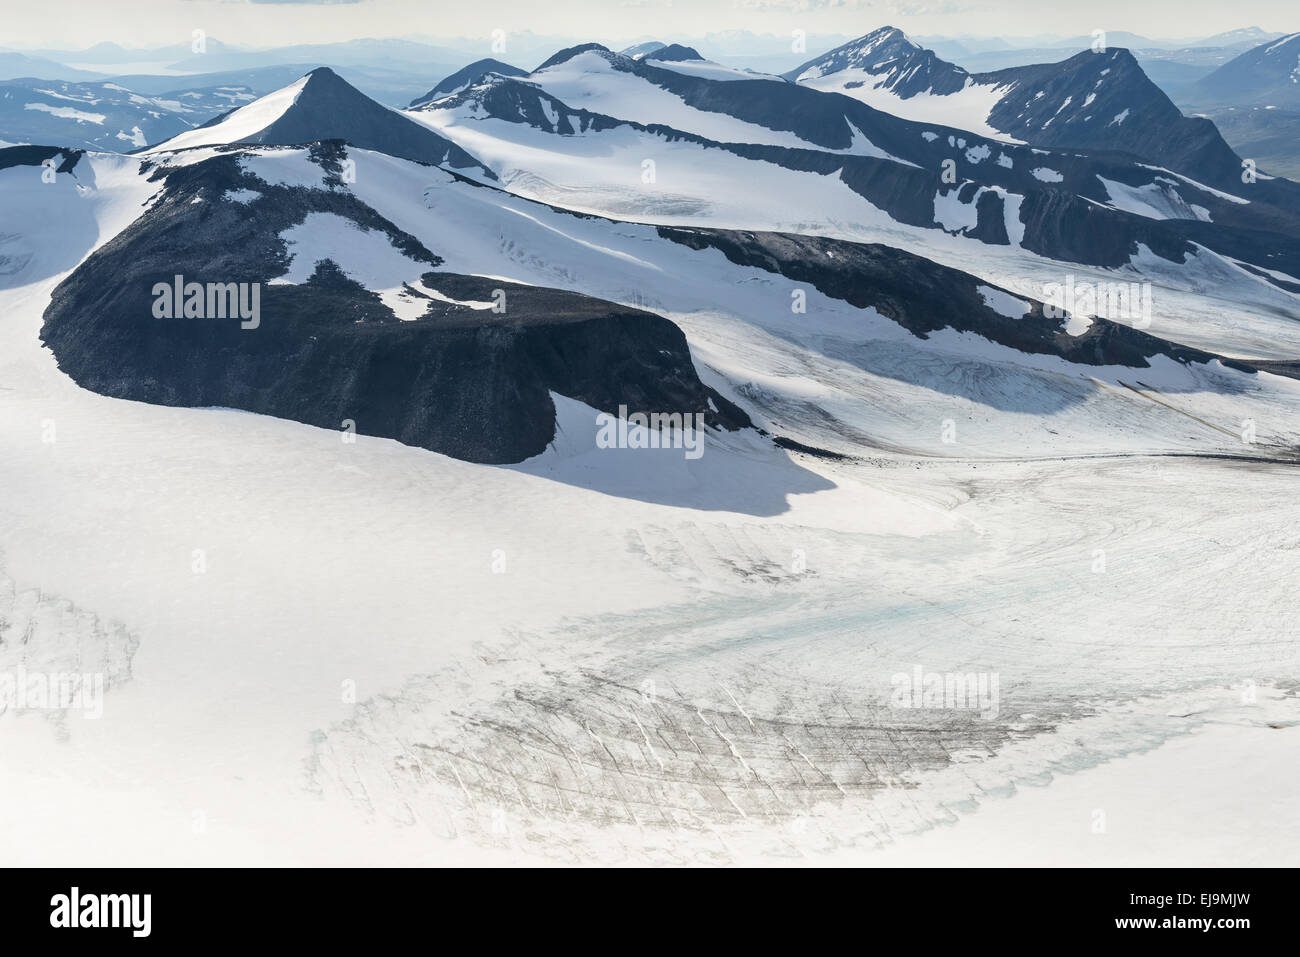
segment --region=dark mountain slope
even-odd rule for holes
[[[705,59],[694,48],[673,43],[646,55],[641,59],[648,60],[656,60],[666,62],[697,61]]]
[[[1158,354],[1183,362],[1208,362],[1218,357],[1202,351],[1172,344],[1126,325],[1099,318],[1080,336],[1067,335],[1059,321],[1044,317],[1042,304],[1031,300],[1023,316],[1008,316],[988,306],[979,290],[991,288],[967,274],[885,245],[854,243],[793,234],[659,227],[659,235],[695,249],[718,249],[733,263],[760,268],[812,286],[822,293],[861,308],[871,307],[921,338],[945,328],[972,333],[1025,353],[1054,355],[1082,365],[1118,365],[1143,368]],[[1226,359],[1233,368],[1248,369],[1246,365]]]
[[[1244,52],[1199,81],[1186,93],[1186,98],[1197,103],[1231,105],[1242,107],[1265,106],[1300,109],[1300,32],[1276,40],[1270,40]]]
[[[468,65],[445,78],[427,93],[412,100],[409,106],[415,108],[460,91],[481,81],[484,76],[490,73],[494,73],[509,77],[526,76],[526,71],[492,58],[484,58]]]
[[[944,95],[958,91],[966,85],[969,75],[965,70],[940,58],[932,51],[921,47],[896,28],[886,26],[810,60],[783,76],[792,82],[845,70],[862,70],[875,76],[880,85],[904,99],[923,93]]]
[[[54,291],[41,334],[62,368],[81,386],[103,394],[164,405],[236,407],[337,430],[349,418],[363,434],[387,437],[474,462],[515,463],[542,452],[555,436],[555,413],[550,391],[574,398],[613,414],[623,404],[633,411],[702,413],[714,427],[739,428],[749,424],[743,412],[699,382],[682,331],[660,316],[569,292],[438,272],[439,257],[339,186],[320,189],[268,185],[243,170],[236,151],[192,165],[155,171],[167,181],[163,197],[114,240],[92,255]],[[409,258],[429,267],[422,280],[455,301],[491,301],[496,289],[504,290],[506,311],[499,314],[429,298],[423,319],[402,322],[370,291],[324,260],[307,283],[268,285],[290,265],[282,233],[312,213],[333,213],[363,230],[378,230]],[[260,283],[261,315],[257,328],[242,328],[238,319],[154,318],[152,289],[180,274],[188,281]],[[337,173],[343,147],[335,142],[315,149],[316,162]],[[212,199],[234,189],[254,189],[261,195],[252,205]]]
[[[1113,49],[1105,53],[1082,52],[1061,63],[1019,67],[976,76],[976,83],[992,83],[1008,90],[988,118],[991,125],[1015,137],[1038,146],[1118,151],[1126,152],[1213,185],[1240,185],[1241,162],[1209,119],[1184,116],[1162,90],[1149,80],[1129,50]]]
[[[1222,188],[1240,185],[1241,162],[1208,119],[1184,116],[1126,49],[1111,47],[1102,52],[1085,50],[1063,61],[1013,67],[990,72],[970,73],[914,43],[900,31],[888,26],[810,60],[786,77],[851,94],[865,84],[889,92],[904,102],[919,95],[950,96],[972,86],[991,87],[1000,98],[987,116],[972,116],[972,127],[985,122],[1009,136],[1035,146],[1123,152]],[[841,71],[845,79],[839,84],[826,83]]]

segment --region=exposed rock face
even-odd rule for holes
[[[1215,222],[1250,230],[1279,228],[1259,221],[1281,214],[1288,222],[1278,230],[1289,235],[1296,231],[1294,216],[1300,209],[1300,185],[1289,180],[1260,178],[1243,187],[1243,161],[1206,116],[1186,116],[1150,78],[1127,48],[1087,50],[1063,60],[972,74],[912,42],[899,30],[885,27],[809,61],[785,77],[821,90],[854,96],[863,85],[896,97],[902,116],[909,112],[901,106],[916,96],[946,97],[977,86],[996,97],[987,115],[972,116],[1016,140],[1053,151],[1048,164],[1059,170],[1073,149],[1089,150],[1089,160],[1115,165],[1129,159],[1130,173],[1120,179],[1132,186],[1145,175],[1147,186],[1167,169],[1250,200],[1250,206],[1231,208],[1231,201],[1210,212]],[[1300,34],[1280,41],[1270,41],[1227,64],[1193,88],[1190,98],[1199,104],[1226,104],[1234,101],[1228,90],[1263,81],[1260,71],[1274,78],[1277,96],[1256,91],[1254,102],[1292,104],[1297,87],[1290,75]],[[1067,175],[1063,188],[1103,201],[1091,172],[1084,181]],[[878,144],[876,128],[853,121]],[[987,184],[987,170],[970,177]],[[1242,254],[1235,246],[1222,251],[1236,258]],[[1142,168],[1134,159],[1162,169]],[[1205,206],[1202,191],[1193,202]],[[1293,50],[1288,67],[1284,52]],[[896,154],[917,161],[887,145]]]
[[[491,116],[511,122],[526,124],[551,133],[567,135],[612,129],[624,124],[616,119],[584,110],[573,109],[558,99],[532,84],[499,77],[485,77],[483,83],[446,97],[436,105],[441,109],[453,109],[470,103]]]
[[[944,327],[975,334],[1026,353],[1054,355],[1082,365],[1120,365],[1142,368],[1157,354],[1185,362],[1207,362],[1219,357],[1198,350],[1175,345],[1128,326],[1099,318],[1080,336],[1066,334],[1062,320],[1046,316],[1041,302],[1021,299],[1027,310],[1017,317],[989,306],[980,291],[993,289],[973,276],[889,246],[855,243],[793,234],[659,227],[659,235],[696,249],[717,249],[734,263],[760,268],[812,286],[822,293],[861,308],[873,308],[922,339]],[[1223,360],[1236,368],[1247,369],[1246,365]]]
[[[674,43],[661,48],[644,56],[644,60],[656,60],[666,62],[699,61],[704,59],[695,48]]]
[[[440,271],[443,258],[358,199],[339,179],[344,147],[334,141],[311,147],[323,188],[269,184],[255,176],[257,159],[236,148],[194,164],[157,168],[165,190],[140,218],[76,269],[54,292],[41,335],[65,371],[82,386],[103,394],[164,405],[233,407],[339,430],[350,419],[359,433],[387,437],[475,462],[513,464],[542,452],[555,437],[554,392],[606,411],[702,413],[711,427],[733,429],[751,425],[744,412],[699,381],[683,332],[664,317],[575,293]],[[1202,363],[1216,357],[1167,343],[1134,329],[1098,318],[1082,335],[1069,335],[1062,319],[1045,316],[1042,305],[990,287],[973,276],[890,247],[786,234],[660,227],[660,237],[698,249],[715,248],[736,264],[766,269],[862,308],[871,307],[921,337],[946,327],[974,333],[1029,354],[1048,354],[1086,365],[1144,366],[1155,355]],[[329,258],[316,258],[310,276],[285,282],[294,258],[285,234],[319,215],[346,228],[379,237],[410,264],[400,293],[418,318],[393,313],[391,290],[367,288]],[[253,329],[233,314],[164,318],[157,315],[158,288],[173,288],[177,275],[187,282],[257,284],[261,312]],[[1058,190],[1044,190],[1041,199],[1027,196],[1025,222],[1064,223],[1076,215],[1110,218],[1120,215]],[[988,242],[1002,220],[1001,197],[966,185]],[[1140,237],[1161,254],[1177,255],[1182,241],[1161,229],[1172,224],[1127,217],[1152,232]],[[850,157],[871,169],[927,178],[925,171],[867,157]],[[33,164],[55,151],[41,149],[19,154]],[[829,154],[794,150],[799,157],[837,159]],[[1081,204],[1082,210],[1051,208],[1050,201]],[[1101,221],[1084,236],[1111,235]],[[1116,255],[1133,236],[1114,236]],[[1065,229],[1058,242],[1080,241]]]
[[[921,47],[896,28],[886,26],[810,60],[783,76],[793,82],[846,70],[861,70],[875,77],[874,81],[903,99],[924,93],[944,95],[961,90],[969,80],[967,71],[940,58],[934,52]]]
[[[58,173],[72,172],[85,152],[81,150],[72,150],[49,146],[29,145],[6,148],[0,151],[0,170],[18,166],[41,166],[45,160],[57,158],[54,170]]]
[[[1215,185],[1239,185],[1240,161],[1209,119],[1185,116],[1150,79],[1128,49],[1113,49],[1102,53],[1082,52],[1062,62],[1013,68],[975,76],[975,82],[1008,88],[1006,94],[989,115],[991,125],[1031,144],[1049,147],[1072,147],[1128,153]]]
[[[55,290],[41,334],[62,367],[79,385],[103,394],[165,405],[234,407],[334,429],[351,419],[359,433],[387,437],[477,463],[516,463],[543,451],[556,434],[552,391],[607,411],[703,413],[710,427],[737,428],[750,425],[745,413],[699,382],[682,331],[661,316],[572,293],[436,271],[442,259],[344,190],[270,186],[245,174],[233,152],[190,166],[161,170],[168,183],[162,199],[118,237],[94,254]],[[376,293],[355,282],[327,260],[301,285],[267,285],[290,265],[282,232],[321,211],[340,216],[364,230],[378,230],[411,261],[428,266],[420,284],[441,294],[441,300],[410,287],[411,296],[429,299],[421,319],[401,322]],[[238,318],[154,318],[155,284],[170,284],[178,274],[187,281],[260,283],[260,320],[256,328],[242,328]],[[255,189],[261,197],[249,205],[216,199],[228,190]],[[505,313],[457,304],[492,302],[500,289]],[[326,144],[317,156],[328,171],[332,158]]]

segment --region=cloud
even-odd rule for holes
[[[974,4],[955,0],[892,0],[881,5],[887,11],[894,14],[904,16],[922,16],[948,14],[967,11],[974,8]]]
[[[963,0],[735,0],[736,7],[759,12],[806,13],[839,10],[864,10],[869,9],[897,16],[918,16],[948,14],[970,9],[972,4]]]
[[[872,0],[736,0],[736,6],[744,9],[762,12],[787,12],[802,13],[836,9],[859,9],[874,6]]]
[[[247,3],[261,5],[330,5],[353,4],[362,2],[362,0],[243,0]]]

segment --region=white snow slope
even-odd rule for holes
[[[962,235],[963,227],[975,225],[975,205],[958,203],[955,190],[936,197],[936,212],[952,234],[900,224],[833,175],[821,176],[630,128],[559,135],[525,124],[476,115],[472,109],[407,110],[404,115],[437,131],[483,161],[512,193],[565,208],[653,224],[787,231],[896,246],[1039,299],[1046,285],[1068,282],[1153,283],[1151,334],[1192,346],[1244,358],[1290,358],[1300,352],[1300,298],[1204,248],[1182,265],[1140,250],[1122,270],[1108,270],[1048,259],[1020,248],[1019,194],[1006,195],[1008,246],[994,246]],[[1129,196],[1115,190],[1113,206],[1153,218],[1203,218],[1206,213],[1172,188]],[[550,90],[568,105],[628,114],[627,100],[586,104],[569,100],[593,72],[575,72],[572,85]],[[618,100],[608,89],[626,83],[657,90],[634,76],[611,72],[618,80],[591,84],[597,96]],[[711,136],[727,131],[701,127],[695,131]],[[656,121],[670,123],[673,118],[655,113]],[[675,96],[659,91],[687,110]],[[872,146],[858,151],[877,155]]]
[[[180,150],[195,147],[236,143],[265,129],[271,125],[293,106],[311,76],[304,76],[293,83],[236,110],[219,123],[185,132],[174,137],[146,153]]]
[[[970,79],[960,91],[945,95],[922,93],[903,98],[886,85],[887,74],[874,74],[860,68],[848,68],[823,75],[801,77],[798,84],[823,91],[840,93],[859,100],[876,109],[910,120],[966,130],[986,138],[1007,143],[1023,142],[992,126],[988,121],[990,114],[1007,92],[1007,88],[991,84],[979,84]]]
[[[547,454],[513,468],[475,466],[402,445],[229,410],[167,408],[106,398],[76,388],[37,339],[49,292],[89,251],[125,228],[156,189],[131,158],[92,156],[43,192],[29,166],[0,171],[0,201],[29,225],[0,246],[0,672],[69,660],[114,661],[102,715],[1,713],[0,862],[8,864],[711,863],[1300,863],[1300,829],[1288,809],[1297,781],[1300,657],[1293,629],[1300,516],[1291,466],[1278,461],[1299,439],[1300,382],[1214,369],[1081,370],[947,331],[920,341],[882,317],[807,291],[807,313],[791,314],[789,282],[660,240],[651,227],[574,217],[381,155],[355,150],[357,196],[447,259],[446,268],[580,290],[661,311],[683,327],[701,375],[775,433],[853,456],[843,461],[780,451],[753,433],[709,434],[700,460],[593,447],[594,410],[557,396],[560,436]],[[897,708],[897,681],[916,670],[998,679],[993,709]],[[270,180],[319,181],[302,150],[255,150],[246,167]],[[382,261],[386,283],[400,267],[364,249],[354,269]],[[1257,445],[1241,442],[1244,419],[1253,419]]]

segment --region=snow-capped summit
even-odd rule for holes
[[[750,80],[754,79],[781,80],[778,76],[758,72],[748,69],[726,66],[707,59],[692,47],[673,44],[638,59],[646,66],[711,80]]]
[[[702,61],[706,59],[694,48],[674,43],[647,54],[642,59],[668,62],[683,61]]]
[[[1138,93],[1151,86],[1127,52],[1010,72],[946,96],[930,93],[889,103],[947,109],[951,121],[915,122],[841,94],[776,77],[756,78],[704,60],[633,60],[592,44],[562,52],[526,78],[495,77],[406,114],[482,158],[514,193],[565,207],[580,197],[583,211],[616,218],[671,219],[686,210],[730,226],[778,230],[791,222],[878,221],[945,232],[990,246],[1017,246],[1054,259],[1103,267],[1123,266],[1142,248],[1168,261],[1183,262],[1194,241],[1238,261],[1284,271],[1278,256],[1291,256],[1294,242],[1252,239],[1249,230],[1283,231],[1300,220],[1293,212],[1295,185],[1283,180],[1258,183],[1247,198],[1222,173],[1240,164],[1207,121],[1186,119],[1157,90],[1148,110]],[[648,157],[673,171],[672,187],[634,188]],[[945,183],[938,172],[951,162],[957,179]],[[783,209],[777,195],[795,198],[794,208]],[[1159,134],[1128,123],[1139,117]],[[755,188],[769,199],[753,203]]]
[[[812,60],[785,76],[800,86],[851,96],[875,108],[908,119],[964,129],[993,138],[1052,148],[1081,148],[1126,153],[1212,184],[1232,184],[1240,169],[1240,160],[1208,119],[1186,117],[1147,75],[1128,49],[1086,50],[1060,62],[1021,66],[974,75],[921,47],[894,28],[883,28]]]
[[[319,67],[285,87],[214,119],[202,127],[182,133],[146,151],[154,154],[201,146],[237,144],[295,145],[340,139],[359,147],[377,150],[393,156],[460,169],[475,167],[492,176],[473,156],[443,137],[364,95],[327,67]]]
[[[789,80],[818,88],[843,92],[867,85],[888,91],[897,97],[906,99],[921,93],[944,95],[960,90],[967,84],[967,71],[939,58],[934,52],[921,47],[900,30],[887,25],[811,60],[784,75]]]
[[[619,51],[621,55],[630,57],[634,59],[641,59],[655,52],[666,48],[667,45],[660,41],[646,41],[625,48]]]
[[[513,124],[525,124],[548,133],[569,135],[611,128],[618,125],[617,120],[584,110],[575,110],[536,84],[524,79],[489,72],[475,83],[455,93],[422,103],[409,111],[409,115],[417,122],[439,131],[458,122],[468,122],[478,124],[489,118]]]
[[[651,52],[632,54],[614,52],[598,43],[586,43],[559,51],[538,67],[529,78],[576,106],[564,93],[573,91],[575,84],[582,89],[581,96],[585,97],[594,92],[594,88],[611,82],[610,73],[624,74],[624,81],[636,85],[646,84],[662,88],[673,85],[671,73],[706,80],[739,80],[756,79],[780,81],[780,77],[722,65],[706,59],[695,48],[678,44],[657,45]],[[621,117],[654,123],[652,118],[642,115]],[[714,105],[710,110],[722,109]]]
[[[445,78],[425,94],[411,101],[408,108],[418,108],[446,96],[452,95],[478,83],[488,74],[496,74],[509,77],[525,76],[528,72],[493,58],[484,58],[470,64]]]
[[[600,43],[591,42],[577,45],[560,50],[537,67],[534,73],[538,73],[556,66],[563,64],[587,54],[591,54],[612,63],[620,61],[631,62],[631,58],[615,53]]]
[[[994,87],[1003,94],[989,114],[988,123],[1008,134],[1038,146],[1071,147],[1129,153],[1211,184],[1236,183],[1241,163],[1210,120],[1184,116],[1163,91],[1151,81],[1129,50],[1116,48],[1100,53],[1085,50],[1059,63],[1018,67],[976,76],[977,81]]]

